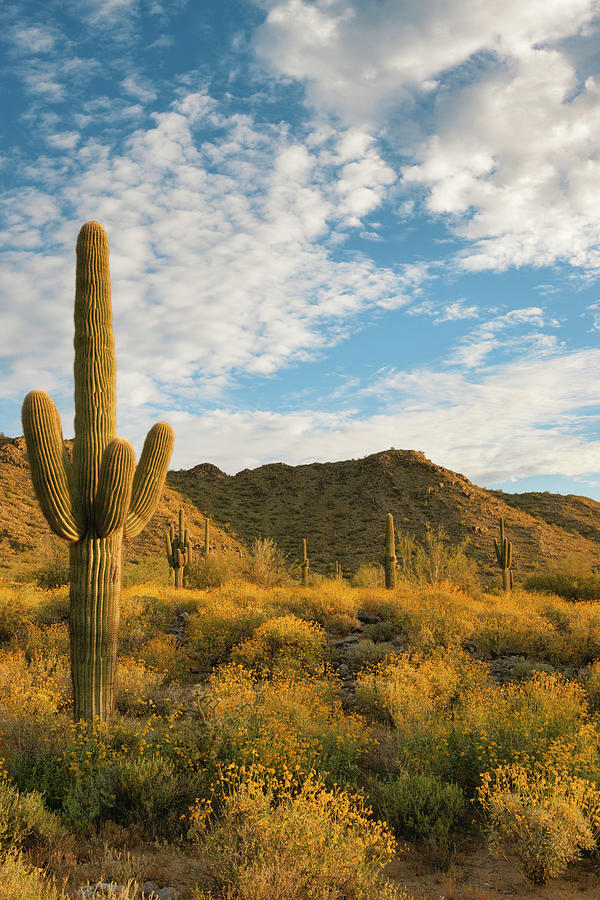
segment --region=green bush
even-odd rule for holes
[[[285,556],[279,549],[275,541],[270,538],[261,538],[253,541],[249,549],[242,554],[240,574],[243,579],[266,589],[284,584],[289,579],[288,562]]]
[[[600,601],[600,573],[592,570],[592,562],[588,556],[572,554],[549,567],[538,570],[527,577],[523,584],[526,590],[551,593],[572,601]]]
[[[384,780],[374,779],[369,782],[368,791],[376,814],[390,825],[397,836],[412,841],[427,843],[430,847],[445,850],[451,848],[457,832],[464,825],[467,808],[467,800],[461,788],[453,783],[448,783],[433,775],[412,773],[405,771],[396,777]]]
[[[0,781],[0,848],[22,847],[51,844],[64,832],[59,818],[46,807],[40,793],[21,793],[5,776]]]
[[[185,569],[185,580],[187,587],[202,590],[217,588],[235,579],[240,577],[241,561],[239,554],[230,553],[216,553],[193,560]]]
[[[55,548],[55,550],[38,570],[36,574],[36,582],[38,586],[44,589],[54,589],[69,584],[70,578],[70,571],[68,551],[61,546]]]
[[[385,579],[383,566],[372,563],[361,565],[354,574],[351,579],[351,586],[361,588],[369,588],[384,587]]]
[[[476,563],[467,557],[464,552],[469,542],[467,538],[457,544],[452,544],[442,525],[433,530],[427,523],[425,538],[421,544],[411,535],[399,530],[397,538],[397,552],[399,573],[409,580],[418,583],[438,584],[444,581],[449,581],[467,590],[477,591],[479,586]]]

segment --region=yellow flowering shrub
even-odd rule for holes
[[[231,656],[232,661],[255,669],[263,674],[268,674],[278,670],[295,670],[316,674],[323,671],[325,646],[325,636],[322,629],[293,615],[286,615],[269,619],[256,628],[251,637],[234,647]]]
[[[170,634],[159,634],[140,644],[135,653],[135,658],[147,666],[161,673],[166,680],[173,680],[184,681],[189,674],[190,660],[184,648],[179,645],[175,637]]]
[[[484,773],[477,797],[488,819],[488,835],[491,848],[496,854],[507,856],[533,883],[544,884],[564,871],[569,864],[579,858],[582,850],[594,849],[600,830],[600,791],[587,780],[538,768],[531,769],[517,764],[498,767],[493,773]]]
[[[272,680],[257,681],[255,674],[241,666],[230,664],[218,669],[211,677],[206,692],[198,698],[199,709],[203,717],[211,758],[246,763],[257,761],[274,768],[298,766],[304,773],[314,768],[327,772],[337,779],[351,782],[357,779],[359,761],[374,745],[374,738],[361,716],[343,714],[335,681],[326,679],[301,678],[289,673],[276,673]]]
[[[207,855],[207,865],[213,893],[197,893],[195,897],[239,898],[243,900],[271,900],[275,897],[285,897],[291,900],[320,900],[325,897],[351,896],[356,900],[390,900],[401,896],[397,889],[380,878],[381,868],[394,856],[395,842],[387,824],[373,820],[363,798],[336,788],[328,790],[314,771],[303,775],[285,768],[279,772],[254,764],[248,768],[234,766],[225,770],[215,788],[218,817],[215,818],[212,803],[197,801],[190,814],[190,833],[193,839],[202,839]]]

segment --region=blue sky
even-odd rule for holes
[[[487,487],[574,492],[600,498],[600,203],[600,5],[597,0],[291,0],[55,0],[9,3],[0,12],[2,116],[0,227],[0,430],[19,435],[21,398],[33,387],[48,389],[61,411],[65,436],[73,434],[72,325],[75,238],[84,220],[100,220],[109,235],[118,374],[118,430],[139,449],[149,425],[162,418],[176,428],[175,469],[210,460],[229,473],[270,461],[303,462],[356,458],[391,446],[413,449]]]

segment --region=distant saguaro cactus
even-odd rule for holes
[[[165,536],[167,557],[170,567],[174,573],[174,586],[177,588],[183,588],[183,581],[184,569],[191,561],[191,547],[184,519],[184,511],[181,507],[179,511],[178,528],[177,532],[171,523]]]
[[[75,435],[72,467],[65,452],[58,410],[47,393],[35,389],[24,398],[22,418],[35,493],[52,531],[70,543],[70,646],[75,720],[108,720],[113,712],[121,583],[121,553],[123,536],[134,537],[142,531],[153,514],[163,488],[174,440],[171,426],[159,422],[149,431],[136,469],[133,449],[128,441],[116,436],[116,369],[111,311],[108,243],[104,229],[96,222],[87,222],[79,233],[76,249],[75,336]]]
[[[512,561],[512,542],[508,541],[505,536],[504,525],[504,520],[501,516],[499,521],[500,533],[500,541],[493,540],[498,564],[502,572],[503,590],[510,591],[513,587],[513,575],[511,567]]]
[[[342,580],[343,578],[343,572],[342,567],[338,560],[336,560],[335,563],[335,576],[336,580]]]
[[[394,523],[392,514],[388,513],[386,518],[385,541],[385,587],[388,589],[394,589],[396,586],[396,564],[397,560],[395,552],[395,542]]]
[[[302,585],[306,587],[309,582],[309,559],[307,555],[307,544],[306,539],[303,539],[303,554],[301,567],[302,571]]]
[[[210,518],[207,516],[205,520],[205,537],[204,554],[205,558],[209,556],[210,550],[209,540],[210,534]]]

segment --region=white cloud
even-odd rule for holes
[[[401,167],[403,188],[420,188],[428,213],[443,217],[467,245],[459,257],[460,267],[472,271],[563,262],[593,271],[600,270],[600,215],[596,201],[600,187],[600,105],[599,72],[590,72],[582,85],[578,69],[578,38],[592,34],[600,11],[598,0],[507,0],[500,5],[469,0],[424,0],[418,3],[380,0],[262,0],[268,16],[256,35],[255,48],[261,60],[277,71],[305,82],[308,100],[319,116],[328,113],[372,136],[382,135],[412,161]],[[426,93],[435,100],[430,111],[424,115],[420,102]]]
[[[4,273],[14,290],[24,339],[13,344],[12,370],[26,347],[43,351],[49,365],[60,366],[58,345],[31,310],[56,302],[56,286],[45,279],[36,284],[26,273],[36,270],[42,246],[72,274],[75,234],[83,220],[98,219],[109,233],[118,366],[122,382],[130,385],[133,375],[144,377],[143,402],[159,405],[166,390],[175,406],[201,402],[206,383],[213,389],[241,371],[268,375],[295,360],[308,359],[346,336],[350,322],[364,310],[378,306],[392,308],[404,304],[425,275],[421,267],[384,268],[359,255],[338,257],[323,242],[355,223],[361,229],[363,213],[371,209],[392,175],[371,146],[354,170],[350,139],[340,155],[337,136],[313,148],[289,137],[284,130],[256,125],[249,116],[229,115],[205,93],[183,95],[169,111],[153,114],[154,126],[132,132],[121,149],[84,137],[59,164],[44,158],[29,167],[28,177],[38,188],[6,194],[0,208],[8,227],[0,236],[4,252]],[[64,296],[60,314],[70,324],[72,299]],[[1,389],[11,396],[16,382],[8,376]],[[56,134],[49,141],[67,141],[67,136]],[[75,145],[77,133],[70,134],[67,143]]]
[[[184,411],[168,412],[177,435],[173,467],[188,467],[210,460],[229,473],[280,459],[290,464],[356,458],[391,446],[423,450],[429,458],[484,485],[534,475],[561,473],[572,478],[597,473],[600,440],[584,436],[583,430],[590,413],[596,412],[600,390],[600,351],[594,349],[540,358],[515,360],[487,370],[477,383],[454,371],[442,372],[425,369],[386,373],[370,389],[386,401],[386,413],[364,417],[346,408],[333,413],[307,409],[289,413],[240,411],[218,408],[197,415]],[[128,406],[125,411],[140,446],[147,421],[140,420],[140,411]]]
[[[123,89],[137,100],[138,100],[144,103],[156,99],[157,94],[154,88],[146,84],[141,84],[135,76],[129,74],[122,82]]]

